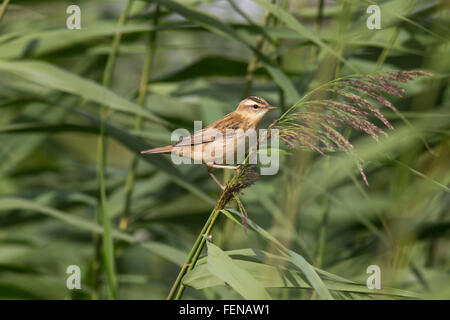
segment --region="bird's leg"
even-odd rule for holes
[[[206,167],[208,172],[211,177],[222,190],[225,190],[225,188],[220,182],[217,178],[212,172],[212,167],[207,165]]]
[[[207,164],[208,167],[212,168],[216,168],[229,169],[238,170],[239,168],[239,166],[230,166],[226,165],[212,164]]]

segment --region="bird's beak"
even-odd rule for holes
[[[268,108],[269,110],[273,110],[278,108],[277,107],[269,105]]]

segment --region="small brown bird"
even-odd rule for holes
[[[192,135],[184,138],[172,145],[141,151],[142,154],[166,153],[174,153],[180,156],[190,158],[208,166],[208,171],[213,179],[222,187],[216,178],[210,171],[211,168],[237,169],[237,166],[223,165],[224,163],[228,163],[230,152],[233,159],[239,147],[243,145],[247,151],[250,146],[248,142],[248,135],[244,134],[250,130],[257,132],[262,121],[267,112],[277,108],[268,104],[265,99],[259,97],[251,96],[240,102],[236,110],[213,123],[201,130],[197,131]],[[224,152],[215,152],[220,149]]]

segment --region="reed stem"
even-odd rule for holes
[[[185,274],[194,268],[204,246],[206,241],[206,237],[211,234],[211,232],[216,222],[221,210],[226,206],[231,197],[238,197],[229,188],[225,187],[209,217],[204,225],[195,242],[187,258],[174,283],[168,295],[167,300],[175,299],[176,300],[180,299],[184,291],[185,286],[182,284],[182,280]],[[236,182],[238,175],[235,175],[226,186],[231,185]],[[247,157],[244,163],[248,162],[248,155]]]
[[[4,0],[0,8],[0,22],[1,22],[3,17],[6,12],[7,7],[10,1],[11,0]]]
[[[97,215],[97,223],[102,224],[103,230],[103,257],[108,280],[109,293],[110,299],[116,299],[117,295],[117,284],[115,274],[114,251],[114,243],[111,236],[111,222],[106,207],[107,198],[106,191],[106,180],[105,176],[106,160],[106,147],[105,122],[108,115],[106,106],[102,104],[100,112],[100,134],[98,139],[97,154],[97,175],[99,190],[99,196],[100,200]],[[108,56],[102,82],[103,86],[110,88],[115,64],[122,36],[122,32],[118,30],[114,36],[111,50]],[[118,24],[118,28],[121,28],[126,23],[127,17],[132,6],[133,0],[128,0],[125,9],[119,18]],[[98,251],[100,246],[96,246]],[[96,257],[100,256],[96,252]],[[94,264],[99,262],[97,260]]]
[[[185,286],[181,283],[182,279],[188,270],[192,270],[191,265],[193,258],[200,247],[203,248],[204,242],[203,245],[201,243],[204,236],[214,217],[216,212],[216,207],[212,212],[204,225],[195,242],[187,258],[185,263],[179,273],[168,295],[167,300],[172,300],[176,292],[177,299],[181,296],[182,292],[178,294],[179,288]]]
[[[147,83],[153,67],[156,37],[156,30],[150,33],[145,61],[143,71],[141,75],[139,91],[138,104],[143,108],[145,108],[147,99],[148,87]],[[126,190],[124,210],[119,225],[119,229],[122,231],[126,231],[129,225],[131,200],[134,189],[134,183],[136,175],[138,163],[138,155],[135,154],[132,159],[129,169],[126,182]],[[157,3],[153,23],[154,26],[158,26],[160,7]],[[135,129],[142,129],[143,119],[141,115],[137,115],[136,118]]]
[[[251,59],[248,65],[245,80],[246,81],[243,93],[243,98],[247,98],[250,94],[254,76],[254,74],[258,66],[258,57],[255,53]],[[265,37],[263,33],[257,37],[255,49],[259,52],[263,52],[262,51],[265,41]],[[264,29],[269,23],[271,14],[270,11],[266,11],[263,19],[262,26]],[[271,1],[274,3],[274,0]]]

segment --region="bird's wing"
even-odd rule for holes
[[[214,141],[222,135],[222,137],[228,139],[235,135],[235,133],[230,131],[225,132],[221,130],[216,129],[213,127],[209,126],[205,128],[194,133],[193,135],[183,138],[173,145],[174,147],[189,146],[212,142]]]

